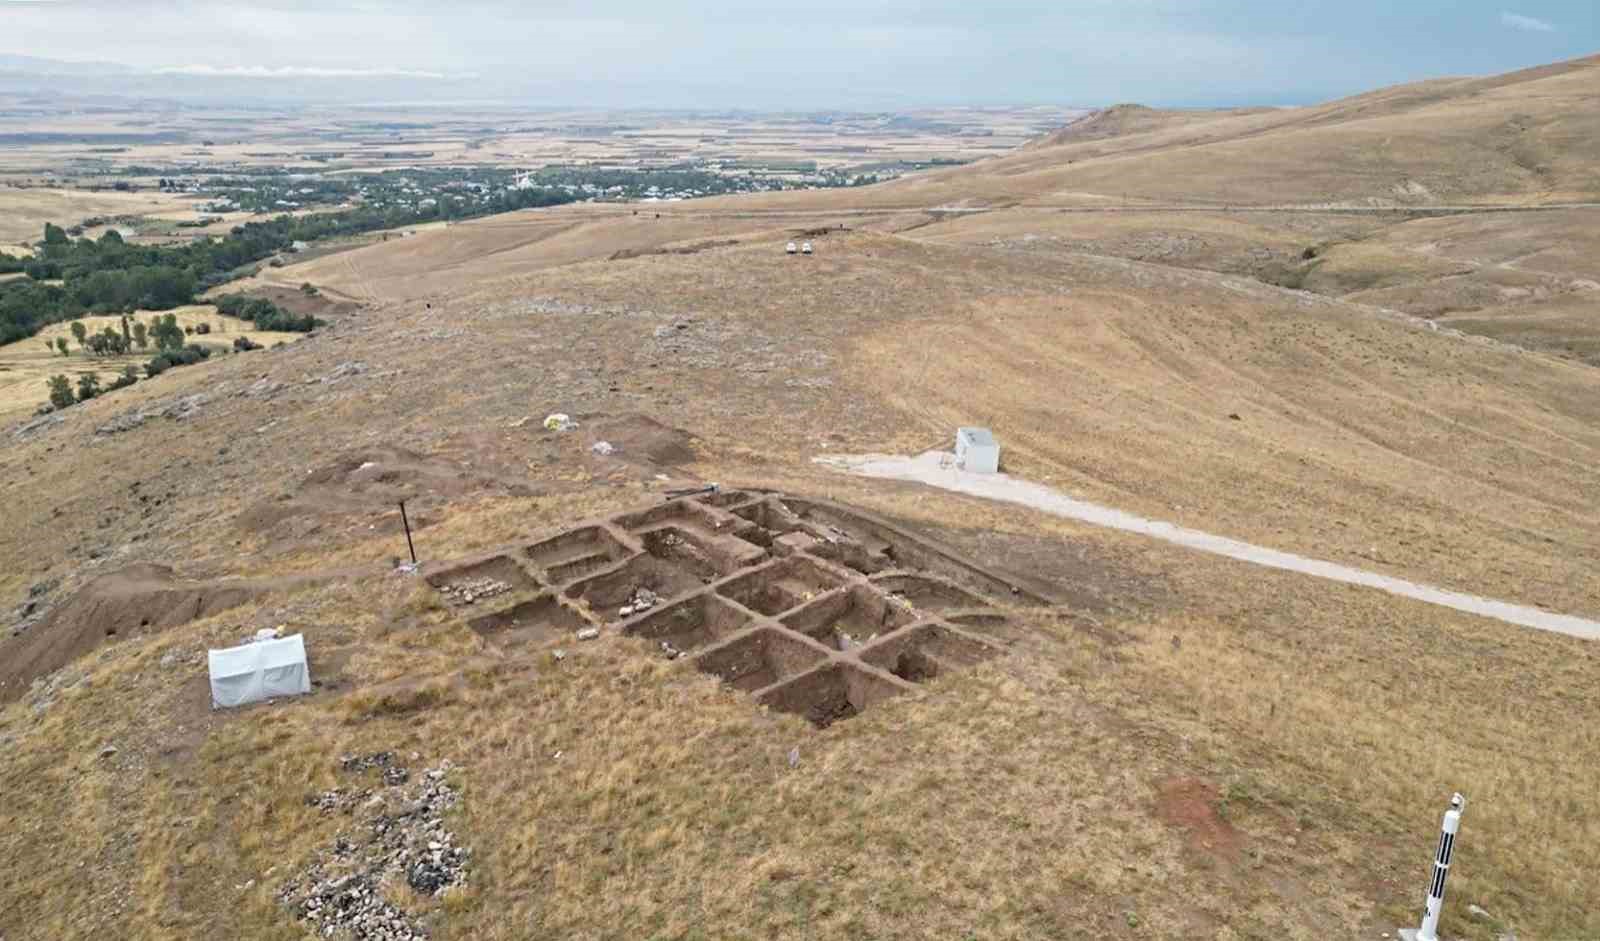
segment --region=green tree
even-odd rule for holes
[[[138,380],[138,371],[136,367],[131,364],[125,366],[123,371],[119,377],[112,382],[107,391],[123,388],[135,384]]]
[[[51,402],[56,408],[66,408],[76,402],[68,377],[58,374],[50,378],[47,383]]]
[[[175,350],[184,347],[186,335],[182,327],[178,325],[176,316],[172,314],[166,314],[156,318],[151,334],[159,350]]]
[[[300,287],[300,291],[307,296],[314,296],[318,294],[318,290],[314,285],[309,282],[305,282]]]
[[[101,341],[96,351],[105,355],[121,355],[127,352],[128,348],[122,334],[115,328],[108,325],[99,336]]]
[[[91,372],[80,376],[78,384],[77,401],[82,402],[96,397],[101,391],[97,374]]]
[[[135,320],[132,325],[132,339],[134,343],[142,351],[148,348],[149,340],[148,330],[145,324],[141,321]]]
[[[120,318],[120,323],[124,350],[132,347],[132,339],[129,318],[125,315]]]
[[[80,321],[73,321],[70,325],[70,329],[80,348],[84,348],[87,332],[86,326]]]
[[[68,341],[65,337],[58,337],[55,342],[55,346],[63,357],[70,356]]]
[[[46,222],[44,229],[44,241],[47,246],[67,244],[70,241],[64,229],[58,226]]]

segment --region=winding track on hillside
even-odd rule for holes
[[[1430,586],[1318,559],[1309,558],[1155,520],[1068,496],[1055,489],[1002,474],[983,474],[964,471],[954,466],[946,453],[930,452],[915,458],[884,455],[815,458],[817,462],[841,471],[868,477],[916,482],[960,493],[1026,506],[1049,514],[1104,527],[1148,536],[1176,545],[1263,566],[1387,592],[1391,594],[1513,624],[1590,640],[1600,640],[1600,621]]]
[[[1277,214],[1406,215],[1424,217],[1509,213],[1534,213],[1600,209],[1600,202],[1486,205],[1384,206],[1349,206],[1314,204],[1257,206],[1181,204],[1125,204],[1098,206],[1055,205],[1036,203],[1001,204],[977,207],[949,206],[864,207],[842,207],[834,209],[806,209],[762,208],[740,209],[658,209],[653,206],[648,211],[663,218],[814,218],[848,216],[939,215],[973,215],[1005,211],[1024,211],[1061,214],[1156,214],[1179,213],[1214,214]],[[613,213],[596,213],[611,215],[631,214],[638,204],[626,204]],[[528,212],[541,212],[549,210],[535,209]]]

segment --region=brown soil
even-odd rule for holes
[[[692,655],[695,666],[776,710],[801,715],[819,729],[940,676],[964,670],[1004,653],[1008,617],[998,606],[1035,601],[1008,577],[873,516],[835,503],[759,492],[720,491],[583,522],[529,547],[500,549],[474,558],[432,566],[426,582],[439,592],[470,578],[493,577],[515,589],[474,604],[470,627],[505,654],[571,637],[590,624],[580,609],[624,634],[645,640],[654,656]],[[940,572],[997,587],[991,597],[960,588]],[[839,565],[837,558],[869,558],[895,562],[894,570]],[[636,597],[645,588],[658,597],[649,607],[635,611]],[[540,583],[557,587],[527,599]],[[801,507],[810,521],[798,517],[790,507]],[[851,533],[866,535],[871,545],[861,544]],[[921,560],[933,570],[913,567],[911,560]]]
[[[105,643],[164,630],[238,606],[259,597],[274,587],[273,582],[237,580],[203,583],[178,581],[170,567],[141,563],[95,577],[28,631],[0,642],[0,703],[19,698],[34,680],[67,665]]]
[[[693,436],[681,429],[669,427],[647,416],[638,414],[626,414],[611,418],[601,418],[586,426],[591,444],[600,441],[608,442],[617,449],[615,457],[632,462],[642,462],[667,467],[690,463],[696,459]]]
[[[1220,798],[1217,788],[1208,782],[1193,778],[1174,778],[1161,783],[1155,815],[1164,822],[1183,831],[1187,845],[1192,851],[1231,861],[1238,857],[1244,842],[1240,833],[1230,824],[1219,816],[1217,810]]]
[[[274,285],[251,286],[248,292],[252,297],[261,297],[298,316],[310,315],[320,319],[329,320],[348,315],[361,309],[359,304],[333,297],[321,292],[309,296],[300,290]]]
[[[264,538],[271,549],[293,544],[336,525],[353,525],[357,517],[376,532],[400,534],[404,526],[397,505],[403,500],[408,502],[407,512],[412,530],[423,530],[439,521],[441,507],[450,501],[487,492],[526,493],[529,489],[519,482],[479,473],[469,473],[447,460],[426,458],[401,448],[378,447],[346,455],[309,473],[291,491],[254,504],[236,517],[236,525],[246,534]]]

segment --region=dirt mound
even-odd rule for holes
[[[427,497],[445,500],[473,491],[496,486],[496,481],[467,472],[449,461],[428,458],[401,448],[376,448],[343,456],[307,475],[293,493],[260,502],[246,509],[235,521],[242,530],[251,534],[291,535],[280,530],[280,524],[302,517],[312,518],[309,525],[313,531],[320,522],[356,514],[374,517],[377,524],[398,532],[400,525],[397,503]],[[417,507],[411,518],[412,529],[422,529],[434,522],[432,515]]]
[[[41,622],[24,633],[0,642],[0,703],[12,701],[24,693],[33,680],[61,668],[113,638],[120,639],[166,629],[233,608],[262,595],[269,587],[266,583],[250,581],[188,583],[177,580],[171,567],[142,563],[93,578]]]
[[[686,245],[674,247],[642,248],[629,248],[619,250],[608,256],[608,260],[615,261],[657,255],[690,255],[718,248],[734,246],[740,244],[738,239],[723,239],[719,240],[705,240]]]
[[[600,419],[590,426],[593,440],[609,442],[616,449],[618,457],[637,462],[641,461],[662,466],[672,466],[690,463],[696,459],[695,438],[687,431],[667,426],[650,417],[638,414],[630,414],[608,419]]]

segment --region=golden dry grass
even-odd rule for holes
[[[51,223],[65,227],[95,216],[138,215],[187,209],[190,205],[171,195],[153,192],[129,193],[61,188],[44,188],[0,186],[0,242],[32,243],[42,239],[44,224]]]
[[[816,733],[616,636],[507,661],[410,579],[367,571],[92,654],[86,676],[39,712],[27,698],[0,713],[0,932],[7,937],[300,937],[273,893],[341,824],[306,808],[304,794],[338,784],[337,755],[385,748],[458,762],[465,801],[451,826],[478,855],[468,889],[435,904],[437,938],[1375,937],[1416,919],[1443,801],[1457,788],[1470,798],[1444,925],[1450,938],[1600,936],[1588,857],[1600,808],[1585,775],[1600,759],[1593,723],[1600,667],[1592,644],[1211,557],[956,495],[832,475],[809,462],[815,453],[941,446],[957,422],[993,425],[1012,471],[1133,511],[1352,565],[1594,616],[1600,483],[1592,371],[1554,358],[1419,329],[1359,304],[1286,292],[1230,274],[1009,245],[1035,223],[1001,218],[818,238],[813,259],[785,257],[786,233],[851,208],[833,193],[685,206],[635,238],[632,218],[580,207],[361,250],[355,272],[340,276],[330,255],[320,286],[390,300],[281,351],[211,361],[69,411],[61,424],[0,453],[0,497],[12,508],[0,550],[0,598],[53,574],[80,578],[92,549],[110,561],[169,560],[193,577],[366,567],[404,551],[387,513],[352,487],[288,530],[251,530],[246,508],[304,498],[321,470],[395,446],[459,468],[465,485],[408,484],[426,560],[476,553],[647,498],[665,475],[788,488],[866,505],[1078,598],[1063,613],[1032,614],[1014,654]],[[211,715],[196,655],[265,624],[305,631],[324,693],[291,704]],[[588,429],[634,412],[695,432],[698,459],[688,467],[606,464],[588,453]],[[1196,268],[1326,231],[1319,220],[1189,221]],[[95,438],[91,430],[135,401],[193,391],[211,396],[191,419]],[[613,261],[609,246],[674,246],[711,238],[740,244]],[[1167,222],[1105,224],[1086,239],[1135,245]],[[567,436],[539,431],[537,417],[559,409],[585,422]],[[922,185],[942,197],[957,174],[864,195],[887,203]],[[237,395],[265,374],[286,384],[270,396]],[[1512,248],[1519,235],[1492,226],[1470,237]],[[1069,242],[1087,235],[1061,220],[1039,234]],[[324,379],[354,360],[367,369],[333,384]],[[1440,96],[1450,82],[1389,96]],[[1441,231],[1439,258],[1461,259]]]

